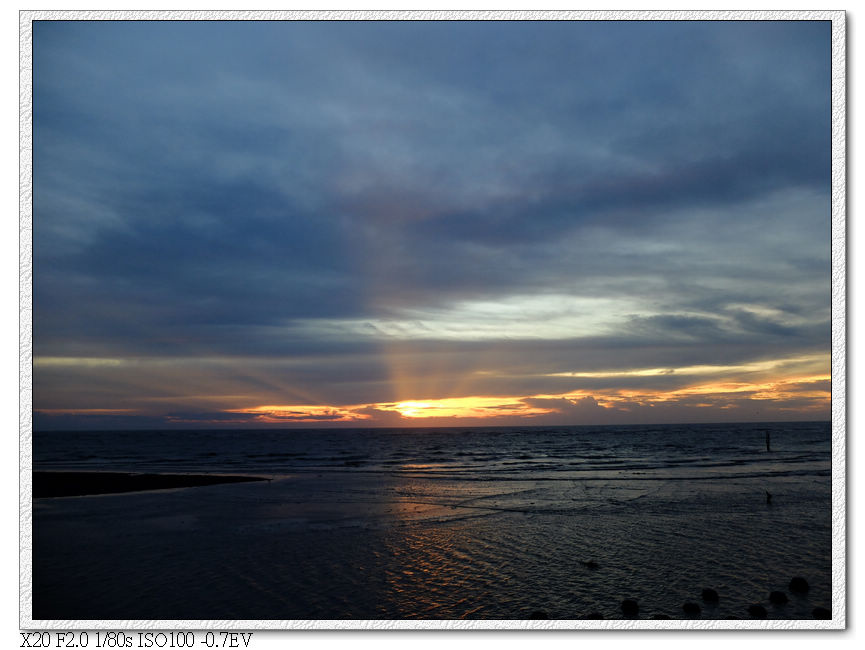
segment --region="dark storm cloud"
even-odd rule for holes
[[[34,31],[34,348],[37,356],[184,359],[273,359],[272,372],[239,372],[225,381],[274,395],[295,383],[352,403],[373,402],[401,355],[382,360],[400,327],[406,332],[405,363],[418,373],[424,361],[440,357],[453,377],[485,363],[498,372],[538,373],[738,361],[824,349],[828,342],[829,268],[829,24],[812,22],[261,23],[38,22]],[[405,311],[439,308],[459,320],[463,303],[529,295],[599,297],[634,302],[634,312],[621,315],[614,331],[553,341],[510,341],[505,326],[495,341],[441,342],[425,316],[403,317]],[[68,367],[62,372],[97,385],[107,369]],[[45,396],[59,392],[55,368],[34,375]],[[336,324],[367,320],[367,327],[328,334]],[[489,390],[517,389],[502,375]],[[280,365],[286,359],[310,360],[288,370]],[[194,363],[177,372],[204,373]]]

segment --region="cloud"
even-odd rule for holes
[[[262,404],[308,393],[322,404],[374,404],[418,389],[443,398],[454,386],[498,395],[555,394],[573,387],[605,389],[611,381],[545,377],[556,372],[730,363],[827,351],[829,339],[830,48],[828,26],[819,22],[729,22],[110,23],[63,21],[36,24],[34,37],[34,350],[37,358],[114,358],[137,362],[119,367],[36,367],[36,406],[155,403],[173,391],[189,392],[188,412],[211,405],[191,395],[262,395]],[[620,385],[641,386],[650,380],[630,377]],[[651,380],[673,387],[678,377]]]
[[[604,411],[604,407],[600,406],[595,398],[591,396],[586,396],[578,399],[558,398],[523,398],[522,402],[531,406],[547,409],[556,414],[568,416],[575,416],[581,418],[596,416]]]

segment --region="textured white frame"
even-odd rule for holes
[[[213,630],[226,629],[249,630],[413,630],[436,629],[475,630],[533,629],[538,630],[615,629],[785,630],[802,629],[835,630],[846,629],[846,129],[846,16],[844,11],[396,11],[115,11],[20,11],[19,16],[19,362],[19,620],[20,629],[37,630]],[[32,620],[32,188],[32,21],[37,20],[181,20],[619,20],[813,20],[832,21],[832,186],[831,190],[832,292],[832,590],[832,621],[806,620],[613,620],[593,621],[573,620],[503,621],[427,620],[360,621],[338,620],[102,620]]]

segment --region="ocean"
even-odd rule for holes
[[[623,618],[621,600],[637,599],[640,618],[750,618],[749,605],[762,603],[769,619],[811,619],[813,608],[831,606],[831,425],[827,422],[686,425],[381,429],[49,432],[33,435],[34,470],[244,474],[266,477],[267,481],[125,494],[35,499],[33,515],[33,615],[35,619],[210,620],[434,619]],[[808,593],[789,592],[792,576],[807,578]],[[790,599],[786,604],[769,603],[771,591],[783,591]],[[718,591],[717,604],[701,600],[704,587]],[[685,602],[698,603],[700,613],[684,613]]]

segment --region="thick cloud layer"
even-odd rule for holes
[[[634,376],[563,378],[558,373],[593,373],[822,357],[822,369],[789,370],[805,377],[828,373],[830,280],[830,24],[821,22],[109,22],[38,22],[34,30],[34,404],[45,423],[65,412],[64,425],[87,422],[86,409],[125,409],[136,422],[244,421],[234,410],[269,404],[353,406],[470,395],[539,399],[585,391],[558,415],[577,424],[598,413],[586,396],[633,388]],[[642,389],[672,390],[697,380],[641,377]],[[706,406],[705,419],[726,419],[728,414]]]

